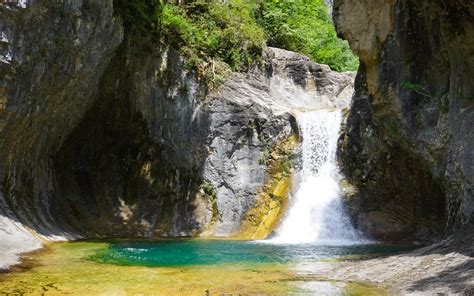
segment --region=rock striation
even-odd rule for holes
[[[39,248],[43,240],[60,240],[99,237],[212,236],[231,236],[238,232],[246,213],[256,206],[262,189],[272,177],[265,159],[272,147],[299,133],[292,113],[305,108],[332,108],[346,106],[352,97],[354,73],[335,73],[328,66],[312,63],[305,57],[287,51],[271,48],[265,50],[262,65],[245,73],[232,73],[218,89],[212,89],[193,72],[186,69],[186,62],[177,51],[140,32],[131,32],[123,23],[120,7],[108,1],[26,1],[18,5],[0,3],[1,54],[0,125],[0,245],[2,269],[17,262],[17,254]]]
[[[210,96],[211,101],[208,106],[212,121],[210,128],[212,138],[210,145],[211,152],[205,163],[203,177],[216,188],[221,219],[216,228],[215,235],[225,235],[238,230],[243,216],[255,202],[255,195],[265,184],[267,177],[265,157],[270,147],[284,140],[293,134],[298,134],[297,125],[292,113],[309,109],[332,108],[341,108],[348,105],[353,91],[354,73],[338,73],[330,70],[329,66],[312,63],[307,58],[292,52],[270,47],[266,52],[264,70],[258,69],[245,74],[236,73],[215,93]]]
[[[474,3],[467,1],[379,1],[359,0],[355,1],[335,0],[334,5],[334,18],[339,34],[347,40],[360,58],[361,64],[356,83],[356,91],[346,125],[345,134],[341,139],[339,157],[348,181],[356,187],[350,188],[346,203],[357,226],[379,239],[396,240],[431,239],[473,224],[474,218],[474,196],[473,192],[474,174],[474,130],[474,87],[472,80],[474,65]]]
[[[0,218],[2,225],[0,229],[0,251],[6,258],[1,260],[0,269],[18,260],[12,254],[38,248],[42,243],[25,229],[34,229],[39,237],[51,239],[71,238],[76,236],[74,231],[58,223],[52,210],[51,195],[55,188],[52,166],[52,157],[58,150],[91,105],[99,88],[99,80],[110,61],[111,57],[123,38],[123,31],[120,20],[115,17],[111,1],[88,2],[80,1],[67,1],[63,4],[53,1],[46,1],[40,4],[30,4],[25,1],[5,3],[0,4],[0,122]]]

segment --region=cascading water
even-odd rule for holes
[[[341,190],[339,184],[340,176],[336,161],[337,142],[341,121],[341,111],[318,110],[299,114],[297,120],[302,138],[302,167],[300,173],[300,183],[288,214],[277,232],[275,237],[269,241],[273,243],[296,244],[313,243],[331,245],[342,245],[359,243],[363,242],[361,235],[355,230],[343,208],[341,197]]]

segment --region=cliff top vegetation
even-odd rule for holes
[[[185,1],[157,0],[126,0],[124,4],[126,24],[133,29],[159,36],[160,40],[180,50],[191,66],[198,69],[212,64],[212,72],[221,72],[226,69],[236,71],[242,71],[259,62],[265,44],[305,54],[315,62],[327,64],[333,69],[339,71],[356,70],[358,66],[358,59],[351,51],[346,41],[338,38],[333,24],[328,14],[328,9],[323,0],[299,0],[295,1],[273,0],[189,0]]]

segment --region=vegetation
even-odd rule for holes
[[[340,71],[358,69],[358,60],[351,52],[347,43],[337,38],[335,30],[323,0],[282,1],[278,0],[225,0],[192,0],[184,1],[180,4],[170,0],[127,0],[125,4],[125,23],[143,32],[152,32],[156,37],[180,50],[190,65],[204,75],[211,75],[211,79],[220,80],[222,73],[245,70],[260,61],[264,44],[298,52],[307,55],[316,62],[328,64],[334,69]]]
[[[255,204],[245,215],[240,231],[234,237],[244,239],[266,239],[277,225],[288,203],[288,197],[291,189],[292,171],[292,165],[295,156],[293,152],[299,143],[299,137],[296,135],[292,135],[276,145],[266,148],[262,153],[262,159],[265,159],[262,164],[266,165],[270,177],[261,191]]]
[[[333,69],[338,71],[357,70],[359,63],[358,58],[352,53],[347,42],[338,38],[334,26],[328,14],[328,9],[323,0],[302,0],[296,1],[264,0],[262,6],[260,23],[265,31],[269,46],[279,47],[304,54],[308,56],[318,63],[328,64]]]
[[[200,189],[203,195],[207,198],[210,203],[212,207],[212,216],[211,223],[217,222],[219,218],[219,213],[217,203],[217,193],[213,185],[207,181],[203,181],[203,182],[200,187]]]
[[[264,32],[258,25],[254,14],[255,10],[255,5],[253,1],[239,0],[234,0],[227,3],[220,1],[193,1],[186,5],[180,6],[173,4],[164,4],[159,18],[161,31],[165,38],[174,45],[179,47],[195,66],[205,63],[214,63],[210,66],[215,67],[215,62],[223,62],[235,70],[243,69],[254,63],[261,55],[264,42]]]
[[[418,94],[431,99],[433,97],[429,91],[424,87],[421,85],[420,84],[407,81],[405,81],[401,83],[401,88],[410,91],[412,91]]]

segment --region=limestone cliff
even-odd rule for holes
[[[1,53],[0,144],[0,252],[9,259],[1,260],[0,268],[13,264],[17,258],[8,255],[39,248],[41,239],[71,239],[83,237],[120,237],[181,236],[201,235],[228,236],[238,232],[245,215],[256,205],[263,187],[270,182],[274,174],[269,172],[266,159],[270,150],[281,142],[298,133],[292,112],[304,108],[333,108],[348,105],[353,89],[353,73],[335,73],[326,66],[312,63],[305,57],[286,51],[270,48],[265,51],[262,65],[244,73],[232,73],[218,89],[210,89],[208,83],[186,67],[186,63],[176,50],[143,33],[130,31],[123,23],[120,7],[109,1],[28,1],[21,4],[0,4]]]
[[[474,222],[474,196],[473,192],[474,174],[474,85],[472,79],[474,72],[474,3],[470,1],[453,1],[441,0],[431,1],[335,0],[334,5],[334,17],[339,34],[347,40],[360,58],[361,64],[356,84],[356,92],[348,118],[345,133],[340,142],[340,159],[349,181],[358,190],[348,190],[347,204],[357,225],[362,229],[378,238],[389,239],[427,239],[453,231]]]
[[[40,5],[27,5],[26,0],[17,5],[12,1],[0,3],[0,182],[0,250],[2,257],[0,268],[15,262],[16,258],[8,255],[37,248],[42,244],[25,229],[32,229],[50,239],[57,239],[75,237],[73,230],[57,221],[51,197],[55,187],[52,157],[64,143],[67,137],[83,118],[87,110],[93,104],[99,88],[99,81],[113,54],[123,39],[123,31],[120,20],[115,16],[112,1],[101,1],[89,2],[86,6],[80,1],[69,1],[61,5],[53,1],[45,1]]]

